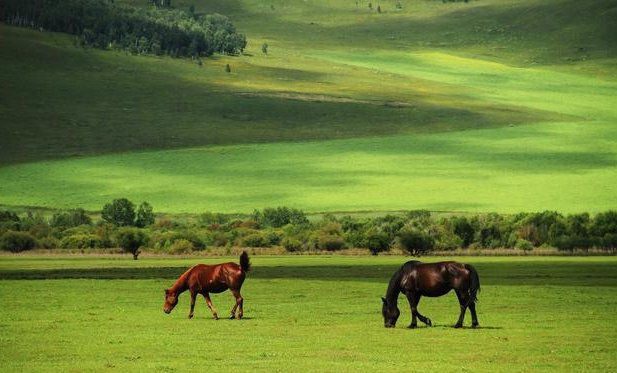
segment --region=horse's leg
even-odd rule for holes
[[[415,297],[414,296],[411,292],[407,293],[406,294],[407,298],[410,305],[412,319],[410,324],[407,328],[416,328],[417,326],[417,318],[416,314],[417,314],[416,308],[419,301],[419,296]]]
[[[209,293],[205,293],[204,296],[205,300],[206,298],[207,305],[211,311],[214,318],[218,320],[218,316],[217,312],[212,303]]]
[[[238,290],[231,290],[231,291],[234,296],[236,300],[236,302],[231,311],[231,319],[238,318],[236,319],[241,319],[243,316],[243,299],[240,293],[240,292],[239,288]],[[238,310],[238,313],[236,317],[236,314],[236,310]]]
[[[189,319],[193,318],[194,312],[195,302],[197,294],[197,293],[192,290],[190,290],[191,301],[190,302],[190,312],[188,316]]]
[[[423,323],[429,326],[432,326],[432,323],[430,319],[420,314],[417,309],[417,305],[418,305],[421,297],[419,294],[415,295],[410,292],[406,294],[411,307],[412,319],[411,323],[408,328],[413,328],[417,327],[417,321],[416,317],[420,319]]]
[[[454,327],[457,328],[462,328],[465,315],[465,314],[469,301],[469,296],[467,293],[457,289],[456,292],[457,297],[460,305],[460,313],[459,318],[457,322]]]
[[[480,325],[479,324],[477,317],[475,306],[475,302],[473,301],[472,300],[469,304],[469,308],[472,316],[472,328],[476,328]]]
[[[430,327],[431,325],[432,327],[432,321],[427,317],[426,317],[419,313],[418,309],[417,308],[417,304],[419,303],[420,297],[418,294],[417,301],[415,311],[416,314],[419,319],[426,325]]]

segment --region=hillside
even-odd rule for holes
[[[615,205],[615,119],[614,98],[617,91],[615,24],[617,1],[478,1],[444,4],[440,1],[401,1],[402,9],[395,8],[396,0],[380,3],[381,14],[368,8],[368,1],[255,2],[239,1],[173,1],[177,9],[194,5],[197,13],[225,13],[249,41],[243,56],[214,56],[202,62],[75,47],[73,37],[0,25],[0,125],[3,134],[0,138],[0,204],[98,208],[107,199],[120,195],[149,201],[164,211],[247,211],[268,205],[290,204],[314,211],[371,209],[382,210],[416,207],[451,210],[534,210],[552,208],[568,211],[599,210]],[[558,182],[570,187],[542,191],[525,181],[543,184]],[[161,192],[182,179],[172,198]],[[68,183],[76,193],[64,195]],[[180,161],[186,167],[167,169]],[[262,44],[268,43],[268,54],[262,53]],[[140,7],[144,2],[124,0]],[[393,193],[382,193],[395,185]]]

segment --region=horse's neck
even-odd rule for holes
[[[387,303],[396,305],[398,300],[398,296],[401,290],[400,282],[402,274],[401,271],[397,271],[393,276],[390,281],[388,287],[386,295],[386,300],[389,302]]]
[[[187,281],[190,270],[188,270],[183,274],[179,277],[170,290],[174,293],[179,295],[188,289],[188,281]]]

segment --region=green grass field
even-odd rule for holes
[[[617,109],[614,103],[617,92],[616,45],[614,35],[616,1],[588,2],[561,0],[548,4],[536,0],[451,3],[436,1],[404,2],[398,11],[393,0],[381,3],[382,14],[368,8],[368,1],[255,2],[245,1],[174,1],[179,9],[194,4],[198,12],[227,14],[250,41],[245,55],[207,58],[201,67],[192,61],[77,48],[70,36],[0,26],[0,129],[0,205],[11,207],[36,206],[65,209],[79,207],[97,211],[111,199],[123,197],[153,204],[155,211],[171,213],[214,211],[247,213],[257,208],[285,205],[311,212],[419,209],[484,212],[506,212],[556,210],[566,213],[604,211],[617,206]],[[264,41],[270,46],[268,56],[260,52]],[[231,65],[231,73],[224,73],[226,63]]]
[[[420,310],[434,320],[435,328],[405,329],[410,319],[404,298],[400,298],[402,314],[396,329],[384,329],[380,312],[380,299],[394,270],[405,261],[405,257],[252,257],[254,267],[243,287],[246,319],[240,320],[212,320],[203,300],[199,299],[194,320],[188,320],[188,297],[185,293],[171,316],[162,312],[163,292],[184,269],[198,261],[213,263],[238,258],[145,258],[135,262],[126,257],[1,256],[0,261],[0,297],[3,301],[3,311],[0,315],[0,361],[5,372],[141,371],[168,372],[215,370],[220,371],[388,371],[505,372],[612,371],[617,364],[614,347],[616,337],[617,261],[612,257],[561,258],[456,258],[475,265],[480,274],[482,286],[478,308],[481,329],[452,329],[458,313],[458,304],[454,295],[422,300]],[[212,296],[220,314],[231,307],[233,297],[228,293]],[[432,262],[439,258],[423,258]]]

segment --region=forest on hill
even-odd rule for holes
[[[0,3],[0,21],[13,25],[33,28],[43,31],[61,32],[76,35],[78,44],[103,49],[123,49],[135,54],[168,55],[174,57],[192,57],[209,56],[215,53],[236,54],[243,51],[247,43],[245,35],[237,33],[235,27],[226,16],[218,14],[200,15],[182,10],[169,9],[169,2],[162,2],[163,7],[135,7],[124,4],[116,4],[112,1],[86,0],[7,0]]]

